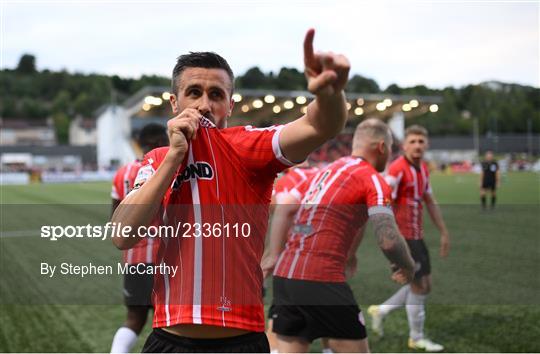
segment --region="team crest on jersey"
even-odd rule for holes
[[[197,162],[192,164],[188,164],[185,168],[176,178],[173,184],[172,189],[178,189],[183,181],[187,181],[191,179],[195,179],[210,180],[214,178],[214,172],[211,165],[206,162]]]
[[[155,171],[151,164],[144,166],[139,169],[135,180],[133,189],[137,189],[141,187],[155,172]]]

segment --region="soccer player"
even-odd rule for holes
[[[163,221],[180,232],[178,236],[161,238],[158,259],[161,264],[179,266],[177,275],[159,274],[154,275],[154,330],[146,342],[143,350],[147,352],[218,351],[247,352],[270,351],[264,331],[264,310],[261,297],[262,275],[260,264],[263,251],[273,182],[278,172],[305,159],[316,148],[339,133],[344,126],[347,115],[344,92],[350,65],[344,56],[331,53],[313,53],[314,30],[309,30],[304,41],[304,61],[309,90],[316,98],[309,104],[305,115],[286,125],[261,128],[246,126],[227,128],[227,119],[233,110],[233,73],[225,59],[215,53],[199,52],[180,56],[173,71],[171,104],[175,117],[168,122],[169,147],[154,150],[147,154],[136,180],[136,187],[114,212],[113,221],[132,228],[133,233],[149,223],[160,208],[164,206]],[[140,237],[113,237],[114,245],[127,250],[139,241]]]
[[[492,150],[485,153],[485,160],[481,163],[482,171],[481,169],[480,188],[481,186],[480,192],[482,208],[485,210],[486,208],[486,196],[488,189],[491,194],[491,209],[494,209],[496,202],[496,189],[499,185],[500,179],[499,167],[498,163],[494,159]]]
[[[447,257],[449,250],[449,235],[440,211],[437,205],[430,186],[428,169],[426,164],[423,160],[424,154],[428,146],[428,133],[426,129],[416,124],[406,129],[403,145],[403,155],[390,164],[386,178],[387,182],[392,188],[392,198],[394,202],[394,209],[399,229],[406,240],[416,264],[414,280],[410,285],[405,285],[381,305],[368,307],[368,312],[372,317],[372,327],[375,333],[383,336],[383,319],[390,312],[405,305],[410,329],[408,344],[409,348],[436,352],[444,350],[442,345],[435,343],[424,336],[425,306],[425,299],[431,288],[431,270],[429,254],[423,238],[423,203],[425,203],[430,216],[440,233],[440,256]]]
[[[144,274],[125,274],[124,279],[124,300],[127,310],[127,317],[123,326],[118,329],[113,339],[111,353],[129,353],[135,344],[146,322],[148,313],[152,306],[151,298],[153,283],[153,276]],[[112,200],[112,213],[134,186],[134,181],[141,164],[141,160],[136,160],[119,168],[114,177],[111,194]],[[134,247],[128,250],[123,251],[123,262],[131,265],[140,263],[153,264],[158,248],[158,241],[151,238],[145,238]],[[146,125],[141,129],[138,139],[138,143],[144,154],[156,148],[168,145],[168,137],[165,127],[159,124],[151,123]]]
[[[384,170],[390,153],[392,139],[388,126],[378,119],[368,119],[357,126],[353,140],[352,155],[338,159],[304,182],[289,195],[300,195],[302,200],[291,201],[298,205],[293,226],[288,236],[285,249],[279,254],[285,241],[282,232],[272,234],[283,239],[272,240],[273,248],[270,255],[275,263],[273,287],[274,298],[273,331],[278,334],[278,352],[306,352],[314,339],[326,337],[332,350],[336,352],[369,352],[363,316],[346,281],[345,268],[347,258],[352,252],[352,243],[359,244],[357,233],[369,219],[373,224],[380,247],[395,268],[393,278],[402,283],[412,279],[414,264],[405,242],[399,233],[390,204],[391,190],[379,173]]]
[[[292,216],[282,210],[286,210],[292,206],[282,204],[289,199],[288,194],[297,186],[301,183],[309,179],[320,170],[316,167],[310,167],[306,159],[306,161],[285,171],[283,175],[277,179],[273,187],[271,204],[272,212],[271,232],[282,232],[286,234],[289,228],[292,224]],[[272,321],[273,307],[270,307],[268,314],[268,326],[266,332],[272,352],[277,352],[277,339],[272,330]],[[268,255],[264,255],[261,265],[264,279],[267,279],[268,275],[272,273],[275,261],[268,257]],[[323,341],[323,351],[329,346]],[[279,237],[269,237],[270,240],[279,240]],[[267,250],[276,246],[269,244]],[[262,293],[265,293],[266,287]]]

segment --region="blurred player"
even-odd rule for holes
[[[161,207],[165,208],[164,223],[178,229],[181,225],[182,237],[161,239],[158,257],[160,264],[180,267],[176,276],[161,274],[154,275],[154,330],[146,342],[143,351],[148,352],[217,351],[248,352],[270,351],[264,330],[264,309],[261,296],[262,274],[260,263],[263,252],[272,188],[276,174],[297,162],[301,162],[316,148],[339,133],[345,124],[347,109],[343,90],[348,80],[349,62],[344,56],[331,53],[313,52],[314,31],[309,29],[304,42],[305,72],[309,89],[315,96],[305,115],[286,125],[261,128],[246,126],[225,128],[234,104],[232,98],[234,77],[228,63],[214,52],[192,53],[179,57],[173,73],[173,86],[170,101],[175,117],[168,122],[170,146],[148,153],[136,181],[136,189],[119,205],[112,220],[136,229],[148,224]],[[117,248],[126,249],[137,243],[140,237],[112,237]],[[247,225],[247,236],[234,237],[234,227]],[[216,228],[219,233],[233,233],[232,237],[216,236]],[[200,236],[209,232],[208,238]]]
[[[143,328],[146,322],[148,313],[152,306],[151,297],[153,282],[153,276],[142,274],[125,274],[124,279],[124,287],[123,291],[125,304],[127,308],[127,317],[123,326],[118,329],[114,337],[110,353],[126,353],[130,352]],[[112,213],[133,187],[135,179],[142,162],[137,160],[119,168],[114,177],[111,195],[112,199]],[[153,264],[158,247],[158,239],[144,239],[131,249],[123,251],[123,262],[131,265],[140,263]],[[154,149],[168,144],[167,132],[164,126],[157,124],[148,124],[142,128],[137,141],[144,154]]]
[[[383,171],[390,153],[392,138],[387,125],[377,119],[368,119],[357,126],[353,140],[352,155],[341,158],[324,168],[311,179],[304,182],[289,194],[292,199],[281,205],[294,205],[297,210],[293,226],[288,237],[285,250],[277,257],[285,242],[286,232],[272,232],[272,249],[269,256],[275,265],[273,286],[274,296],[273,331],[278,334],[278,352],[306,352],[314,339],[326,337],[333,352],[369,352],[363,316],[346,281],[345,270],[348,257],[357,250],[352,243],[359,244],[358,233],[369,219],[373,224],[380,248],[396,269],[393,278],[402,283],[412,279],[414,264],[405,242],[399,233],[391,207],[391,189],[378,172]],[[273,268],[269,260],[265,267],[267,272]]]
[[[494,159],[492,151],[487,151],[485,155],[485,160],[481,163],[482,171],[481,169],[480,188],[480,192],[482,208],[485,210],[486,208],[486,196],[488,190],[491,194],[491,208],[494,209],[496,202],[496,190],[499,185],[500,179],[499,165]]]
[[[320,170],[316,167],[310,167],[306,159],[306,161],[285,171],[282,176],[278,178],[273,187],[271,204],[272,216],[272,220],[270,230],[280,231],[287,233],[289,228],[292,224],[292,216],[286,213],[286,218],[283,217],[283,209],[288,209],[287,205],[280,207],[281,204],[288,199],[288,194],[297,186],[301,183],[309,179]],[[273,322],[272,318],[273,308],[271,307],[268,313],[268,327],[266,332],[272,353],[277,351],[277,339],[272,330],[272,326]],[[261,264],[265,281],[268,275],[272,273],[275,261],[270,259],[266,253]],[[323,341],[323,352],[329,347]],[[269,244],[267,250],[273,249],[274,245]],[[269,237],[269,241],[279,239],[275,237]],[[267,261],[272,268],[272,269],[267,269]],[[266,286],[262,294],[266,293]]]
[[[441,235],[440,256],[446,257],[449,250],[449,235],[440,211],[433,196],[429,181],[429,172],[426,164],[423,160],[424,154],[428,146],[428,134],[426,129],[416,124],[406,129],[403,145],[403,155],[390,164],[386,178],[387,182],[392,188],[392,196],[396,218],[401,233],[406,239],[416,264],[414,281],[409,285],[404,286],[385,302],[381,305],[368,307],[368,313],[373,317],[372,325],[374,332],[382,336],[383,332],[382,320],[391,311],[405,305],[410,329],[408,345],[410,349],[419,349],[433,352],[442,351],[444,347],[424,337],[425,305],[425,299],[431,288],[431,269],[428,251],[423,239],[423,206],[424,202],[432,220],[439,230]]]

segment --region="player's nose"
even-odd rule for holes
[[[207,95],[205,94],[203,95],[202,95],[198,103],[198,105],[197,110],[203,115],[205,115],[211,111],[210,106],[210,101]]]

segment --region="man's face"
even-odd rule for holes
[[[403,148],[405,155],[408,159],[422,159],[427,148],[428,144],[427,137],[423,135],[419,134],[409,134],[405,139],[403,144]]]
[[[485,157],[487,161],[489,161],[493,160],[493,153],[491,151],[487,151],[489,152],[486,152]]]
[[[170,101],[174,115],[177,115],[187,108],[197,109],[202,115],[209,119],[220,129],[227,127],[227,119],[231,114],[234,102],[231,97],[231,93],[232,83],[226,71],[222,69],[192,68],[186,68],[177,79],[178,93],[171,95]]]

